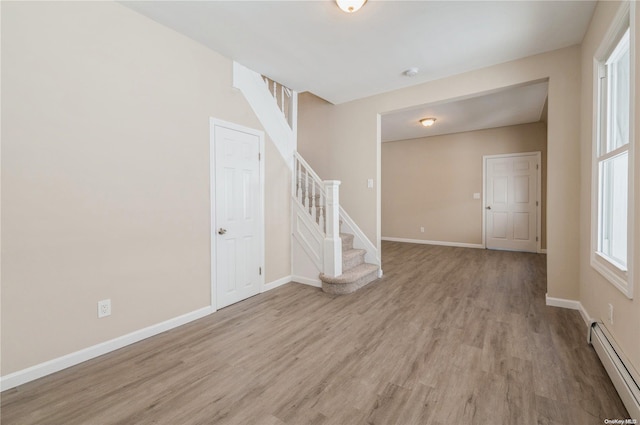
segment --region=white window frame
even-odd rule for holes
[[[633,299],[633,258],[634,212],[633,185],[634,177],[635,103],[635,2],[625,1],[621,6],[594,57],[594,73],[593,83],[594,103],[593,142],[592,146],[591,219],[591,266],[630,299]],[[626,268],[599,252],[600,224],[601,207],[600,196],[600,165],[607,159],[618,155],[624,151],[628,152],[627,237],[627,263]],[[600,82],[603,75],[604,65],[615,49],[627,29],[629,30],[630,74],[630,97],[629,144],[601,155],[600,148],[603,144],[603,139],[606,135],[602,125],[603,115],[602,101],[607,100],[606,91]]]

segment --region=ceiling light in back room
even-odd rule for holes
[[[417,67],[414,67],[410,68],[405,71],[404,70],[404,75],[409,77],[413,77],[418,74],[419,70]]]
[[[344,11],[348,13],[352,13],[357,11],[365,4],[367,0],[336,0],[336,2],[339,8]]]
[[[424,118],[419,121],[424,127],[430,127],[435,123],[436,119],[437,118]]]

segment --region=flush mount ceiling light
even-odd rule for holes
[[[424,118],[419,121],[424,127],[429,127],[433,125],[435,123],[436,119],[437,118]]]
[[[408,69],[405,71],[404,70],[404,75],[408,77],[413,77],[418,74],[419,70],[417,67],[413,67]]]
[[[336,2],[339,8],[344,11],[348,13],[352,13],[357,11],[365,4],[367,0],[336,0]]]

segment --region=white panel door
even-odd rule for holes
[[[255,295],[259,292],[261,277],[261,232],[262,220],[260,170],[259,154],[260,150],[260,137],[256,135],[218,125],[214,125],[215,163],[215,223],[212,229],[212,238],[215,238],[215,263],[216,307],[221,308]]]
[[[537,209],[539,153],[519,156],[490,157],[486,158],[485,170],[486,174],[485,203],[486,215],[485,213],[486,247],[489,249],[537,252]]]

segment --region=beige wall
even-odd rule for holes
[[[346,210],[375,244],[381,236],[379,181],[380,177],[380,144],[378,138],[379,114],[409,107],[470,96],[528,82],[549,79],[548,118],[548,145],[547,244],[548,292],[551,297],[577,299],[579,295],[578,273],[579,227],[578,223],[580,174],[579,142],[580,48],[575,46],[450,77],[326,108],[320,120],[323,124],[311,129],[299,126],[298,144],[302,152],[309,143],[326,142],[327,157],[306,158],[314,166],[328,171],[326,178],[341,180],[340,199]],[[375,179],[376,189],[367,189],[367,178]],[[300,103],[300,114],[304,114],[307,104],[303,96]]]
[[[382,143],[382,237],[474,244],[482,244],[482,200],[473,200],[473,193],[483,193],[483,155],[534,152],[542,152],[543,189],[546,178],[546,125],[540,122],[528,124],[393,142]],[[546,221],[542,215],[543,233]],[[540,205],[545,212],[545,202]],[[423,234],[420,227],[426,228]]]
[[[633,284],[635,288],[635,300],[630,300],[590,266],[591,204],[592,153],[593,135],[593,63],[594,55],[607,31],[621,3],[615,2],[599,2],[582,45],[582,88],[581,129],[581,181],[580,190],[581,196],[580,235],[580,300],[590,316],[604,323],[637,371],[640,371],[640,275],[638,271],[640,267],[640,174],[637,170],[640,163],[640,109],[638,101],[640,97],[640,55],[636,55],[635,97],[636,101],[635,156],[635,236],[632,236],[635,250],[634,265],[636,270]],[[608,303],[614,306],[614,325],[608,323]],[[637,6],[635,21],[640,23],[640,10]],[[635,44],[640,43],[640,33],[636,32]]]
[[[2,7],[2,304],[2,376],[210,305],[210,276],[209,117],[214,117],[254,128],[263,129],[240,93],[231,87],[232,62],[218,54],[118,4],[109,2],[3,2]],[[288,203],[289,173],[271,142],[266,140],[266,282],[290,275],[289,212]],[[111,297],[114,313],[106,319],[96,319],[96,302]]]
[[[298,153],[304,157],[321,179],[331,179],[331,173],[329,155],[329,140],[332,136],[331,129],[326,127],[330,119],[330,115],[332,112],[333,105],[309,92],[299,93],[298,100],[299,105],[298,122],[298,127],[299,139],[301,134],[305,136],[302,143],[298,141]]]

